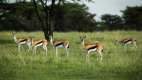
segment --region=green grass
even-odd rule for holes
[[[66,57],[64,50],[65,49],[60,49],[59,52],[59,58],[55,58],[55,51],[50,44],[48,47],[48,56],[45,56],[44,52],[42,48],[39,48],[36,55],[32,54],[32,50],[31,52],[27,52],[27,47],[23,46],[21,54],[20,52],[19,54],[17,50],[17,46],[14,42],[12,36],[10,32],[0,32],[0,80],[141,80],[142,78],[142,32],[132,31],[114,31],[112,32],[99,32],[87,33],[87,41],[100,41],[105,46],[104,53],[104,57],[102,63],[99,63],[96,59],[96,55],[94,54],[91,55],[91,59],[89,64],[85,63],[85,53],[86,53],[81,46],[79,38],[79,33],[77,32],[71,32],[65,33],[59,32],[54,34],[56,39],[66,39],[70,41],[70,52],[69,57]],[[132,46],[126,48],[119,45],[114,45],[114,40],[119,39],[125,38],[126,37],[133,37],[137,39],[138,41],[138,48],[135,48]],[[31,36],[35,38],[35,39],[39,39],[43,38],[43,33],[41,32],[36,32],[28,33],[24,32],[20,32],[16,34],[18,37],[22,36],[24,37]]]

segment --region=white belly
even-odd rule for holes
[[[26,44],[26,42],[20,42],[20,44]]]
[[[88,53],[93,52],[97,51],[96,50],[96,48],[88,50]]]
[[[41,46],[42,46],[42,43],[41,43],[37,45],[36,46],[36,47]]]
[[[59,48],[64,48],[64,45],[58,45],[60,46],[56,46]]]

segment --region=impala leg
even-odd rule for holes
[[[136,48],[137,48],[137,45],[135,41],[134,43],[133,43]]]
[[[45,44],[43,47],[44,51],[45,49],[46,55],[47,57],[47,48]]]
[[[65,48],[67,56],[69,55],[69,53],[68,48]]]
[[[36,53],[37,47],[35,47],[35,50],[34,48],[35,51],[35,55]]]
[[[88,51],[86,55],[86,61],[87,63],[90,62],[90,52]]]
[[[97,55],[96,53],[97,57],[97,62],[99,59],[100,55],[97,51]]]
[[[35,54],[35,46],[33,49],[33,54]]]
[[[32,45],[28,44],[28,53],[31,49],[31,46]]]
[[[56,57],[58,57],[58,49],[59,48],[55,47],[56,51]]]
[[[33,50],[33,53],[36,54],[36,51],[37,47],[35,46]]]
[[[101,63],[103,58],[102,51],[98,51],[99,57],[100,57],[100,61]]]
[[[21,52],[21,44],[18,44],[18,52]]]

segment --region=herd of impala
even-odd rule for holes
[[[58,56],[58,48],[64,48],[66,52],[66,53],[68,57],[69,51],[68,52],[69,45],[69,41],[67,40],[53,40],[53,38],[54,37],[50,36],[50,41],[48,41],[45,39],[34,40],[34,39],[30,37],[24,38],[18,38],[17,39],[16,34],[17,33],[13,32],[12,33],[14,40],[18,46],[18,51],[20,52],[21,50],[20,49],[22,45],[27,45],[28,47],[28,52],[32,49],[34,54],[36,54],[36,51],[37,47],[44,47],[42,48],[46,51],[45,52],[47,56],[47,46],[50,42],[53,47],[54,48],[55,48],[57,58]],[[86,36],[86,34],[85,33],[81,33],[80,35],[80,39],[82,44],[83,49],[85,49],[87,51],[86,56],[86,61],[89,62],[89,57],[91,52],[96,52],[97,57],[97,61],[99,58],[101,62],[103,58],[103,52],[102,54],[104,47],[101,43],[97,41],[93,43],[89,43],[85,42]],[[115,44],[120,44],[125,46],[131,44],[135,46],[136,47],[137,47],[136,43],[136,39],[132,38],[126,38],[121,40],[117,40],[116,39]]]

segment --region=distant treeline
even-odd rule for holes
[[[117,15],[106,14],[102,15],[101,20],[100,22],[96,22],[95,19],[95,14],[92,14],[87,11],[88,9],[89,8],[84,5],[76,3],[66,3],[60,7],[56,6],[55,11],[54,11],[56,15],[55,18],[56,21],[55,22],[54,31],[86,31],[105,30],[142,30],[142,10],[142,6],[131,7],[127,7],[126,10],[122,11],[123,15],[122,17],[121,17]],[[31,31],[42,30],[40,26],[42,24],[40,24],[35,11],[34,8],[33,3],[29,2],[17,2],[19,3],[14,3],[10,4],[6,3],[0,3],[0,30],[20,30]],[[40,14],[43,18],[44,17],[44,13],[42,13],[42,7],[40,10],[40,4],[38,10],[41,11]]]
[[[107,14],[102,15],[101,18],[101,22],[98,22],[98,27],[102,29],[100,30],[142,30],[142,14],[141,16],[142,12],[142,6],[136,6],[134,7],[128,7],[124,10],[120,12],[122,12],[122,16]]]

